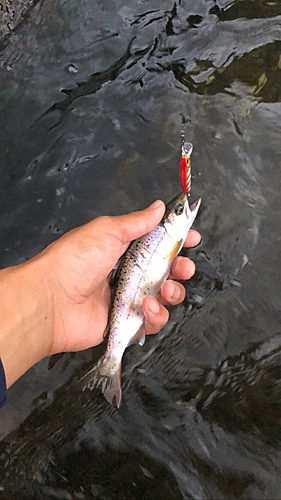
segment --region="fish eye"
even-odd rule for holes
[[[175,213],[176,215],[180,215],[182,214],[184,210],[184,206],[182,204],[178,204],[175,208]]]

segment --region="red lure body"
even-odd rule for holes
[[[184,192],[188,194],[190,193],[191,183],[191,162],[190,158],[193,148],[192,144],[187,142],[182,145],[182,155],[180,163],[180,181],[181,187]]]
[[[191,181],[191,164],[190,157],[185,155],[186,156],[182,156],[180,163],[180,181],[181,187],[184,192],[188,194],[190,193]]]

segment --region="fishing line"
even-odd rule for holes
[[[180,173],[180,184],[183,191],[189,195],[190,195],[191,183],[191,162],[190,158],[193,148],[192,144],[188,142],[185,142],[185,135],[187,124],[181,130],[180,134],[181,148]],[[166,24],[164,41],[166,49],[168,56],[168,64],[171,71],[175,76],[171,62],[171,58],[172,54],[169,48],[168,39],[169,33],[174,34],[172,21],[177,14],[177,6],[181,5],[181,1],[179,0],[179,4],[175,3],[171,11]]]

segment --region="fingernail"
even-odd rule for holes
[[[173,293],[171,297],[172,300],[176,300],[180,297],[181,291],[179,287],[175,285],[174,284],[174,288]]]
[[[148,208],[151,210],[155,210],[159,208],[163,203],[161,200],[156,200],[155,202],[151,204]]]
[[[150,301],[148,307],[148,311],[153,314],[155,314],[159,313],[160,309],[158,302],[154,299],[150,299]]]

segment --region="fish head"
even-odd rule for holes
[[[165,214],[163,218],[163,224],[166,230],[170,237],[178,239],[182,237],[185,238],[197,215],[199,207],[201,203],[201,198],[199,198],[195,201],[189,205],[188,200],[188,195],[183,192],[177,196],[167,205]]]

